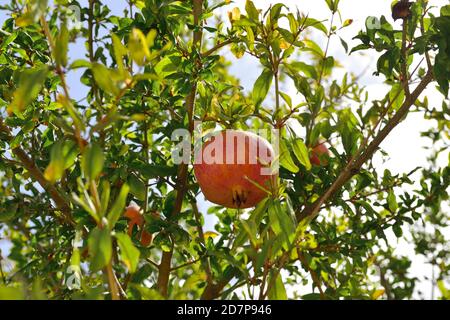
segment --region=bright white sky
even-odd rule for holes
[[[394,174],[407,172],[418,166],[427,166],[427,152],[422,148],[430,142],[420,137],[420,133],[434,124],[425,120],[419,115],[412,114],[402,123],[395,130],[380,146],[390,154],[389,160],[383,163],[379,156],[375,158],[375,163],[381,172],[386,168],[390,169]],[[333,38],[330,44],[329,55],[335,56],[344,67],[335,74],[336,78],[341,78],[344,72],[353,72],[359,75],[364,69],[368,68],[362,79],[362,84],[366,85],[371,99],[382,98],[388,90],[383,84],[383,78],[371,76],[376,67],[377,54],[372,52],[356,53],[349,57],[345,53],[338,38]],[[378,16],[385,15],[389,21],[393,21],[390,17],[390,0],[382,1],[340,0],[340,9],[342,16],[342,20],[353,19],[353,24],[340,32],[340,36],[348,42],[350,49],[359,42],[351,40],[364,26],[366,16]],[[222,52],[231,60],[235,62],[231,67],[231,73],[239,77],[245,90],[251,90],[257,77],[261,72],[258,63],[253,57],[245,56],[238,61],[224,48]],[[297,6],[300,11],[320,20],[328,20],[323,23],[328,26],[330,14],[324,0],[288,0],[283,3],[293,10]],[[77,71],[68,75],[68,80],[72,95],[75,99],[83,99],[87,89],[78,82],[82,71]],[[415,257],[411,272],[418,277],[431,276],[431,269],[419,258]],[[72,60],[84,57],[84,46],[81,40],[71,45],[69,55]],[[398,252],[405,255],[414,256],[414,249],[406,240],[396,244],[396,240],[391,240],[391,246],[398,246]],[[121,15],[126,1],[115,1],[104,1],[116,15]],[[427,92],[430,104],[441,104],[442,96],[436,91],[430,88]],[[237,6],[244,12],[245,0],[238,0],[221,10],[226,21],[226,14],[232,7]],[[257,8],[266,9],[270,4],[282,1],[254,0]],[[418,287],[425,293],[425,297],[431,297],[431,288],[429,282],[424,282]],[[300,97],[293,86],[282,89],[292,95],[293,101],[298,101]],[[213,231],[215,220],[212,216],[207,216],[205,229]],[[437,6],[449,4],[450,0],[429,0],[430,4]],[[206,209],[210,204],[200,195],[199,199],[202,211],[206,213]],[[443,155],[440,160],[441,165],[446,164],[447,156]],[[5,256],[5,247],[0,239],[0,248],[3,248],[3,256]],[[0,11],[0,23],[4,18],[4,13]],[[86,5],[87,0],[80,0],[81,5]],[[394,25],[399,29],[400,21]]]

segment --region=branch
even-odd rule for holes
[[[225,278],[216,283],[212,283],[207,285],[201,296],[200,300],[210,300],[218,298],[221,294],[224,287],[230,282],[233,277],[232,275],[227,275],[229,276],[225,276]]]
[[[406,43],[407,39],[408,21],[408,19],[403,19],[402,40],[401,54],[402,58],[401,67],[401,80],[406,97],[410,96],[409,86],[408,75],[407,52]]]
[[[110,261],[106,267],[105,267],[108,279],[108,282],[111,296],[112,300],[120,300],[120,296],[119,291],[117,284],[116,279],[114,272],[112,268],[112,262]]]
[[[187,262],[175,267],[171,268],[171,272],[181,269],[194,264],[202,260],[200,259],[202,258],[197,258],[197,259],[190,261]]]
[[[431,69],[427,73],[416,88],[405,100],[403,104],[394,116],[390,119],[386,125],[377,135],[367,147],[363,153],[356,159],[352,158],[335,181],[321,197],[312,204],[305,207],[305,209],[297,214],[297,219],[300,221],[307,218],[312,219],[317,215],[322,205],[327,201],[346,183],[355,175],[366,161],[370,159],[377,150],[381,143],[386,137],[400,122],[408,112],[419,96],[433,79],[433,75]]]
[[[19,159],[22,166],[28,171],[35,181],[39,183],[42,188],[48,193],[58,209],[63,213],[64,218],[64,222],[70,225],[75,226],[76,224],[72,217],[71,213],[71,209],[67,200],[68,198],[63,192],[57,189],[55,185],[51,184],[44,176],[41,170],[37,166],[33,160],[29,157],[28,153],[19,147],[15,147],[17,148],[12,148],[11,152]],[[0,133],[3,133],[6,138],[6,142],[10,143],[13,138],[10,129],[4,125],[2,119],[0,119]]]
[[[212,54],[216,51],[225,46],[234,42],[236,42],[236,40],[232,39],[228,39],[222,42],[217,43],[214,47],[201,54],[202,57],[206,57]]]
[[[321,300],[325,300],[326,298],[321,286],[321,281],[319,277],[316,272],[312,269],[311,268],[307,261],[305,257],[299,248],[297,248],[297,254],[300,261],[308,272],[311,274],[311,279],[312,277],[313,282],[318,289],[320,293],[320,296]]]

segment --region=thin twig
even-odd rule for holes
[[[201,54],[202,57],[206,57],[212,54],[221,48],[229,44],[236,42],[236,40],[234,39],[228,39],[222,42],[217,43],[214,47]]]
[[[175,267],[171,268],[171,272],[181,269],[194,264],[200,261],[201,261],[202,258],[197,258],[197,259],[190,261],[187,262]]]

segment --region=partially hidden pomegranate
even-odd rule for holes
[[[328,160],[327,159],[329,155],[329,151],[325,144],[323,143],[318,143],[312,150],[310,158],[310,162],[314,165],[318,166],[322,165],[326,165],[328,164]]]
[[[254,207],[272,191],[275,185],[277,175],[271,170],[271,165],[274,154],[271,144],[263,138],[253,133],[235,130],[224,130],[217,134],[207,141],[195,155],[194,172],[199,185],[206,199],[216,204],[230,208],[247,208]]]
[[[133,229],[136,225],[140,229],[142,229],[144,225],[145,221],[140,208],[137,204],[130,204],[125,210],[124,216],[129,219],[128,224],[128,234],[131,238],[133,231]],[[141,245],[146,247],[150,245],[153,237],[152,234],[145,230],[140,230],[140,241]]]

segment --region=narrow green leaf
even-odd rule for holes
[[[48,66],[42,66],[32,69],[28,69],[21,73],[19,80],[19,84],[18,88],[14,93],[12,102],[9,107],[12,112],[20,114],[32,101],[36,99],[43,86],[48,74]]]
[[[133,174],[128,177],[128,183],[130,187],[130,193],[134,195],[138,200],[144,201],[147,190],[145,183]]]
[[[298,173],[299,169],[292,159],[290,152],[286,143],[282,138],[280,141],[280,165],[286,169],[294,173]]]
[[[252,0],[247,0],[245,5],[245,9],[248,17],[252,20],[257,21],[259,20],[259,13]]]
[[[402,237],[403,233],[401,226],[401,223],[395,223],[392,227],[394,233],[398,238]]]
[[[68,29],[65,23],[62,23],[60,32],[57,37],[55,43],[55,49],[54,53],[55,61],[58,65],[65,67],[67,65],[68,59],[67,52],[68,54],[69,33]]]
[[[271,86],[273,75],[273,73],[268,69],[264,69],[260,76],[257,79],[255,83],[253,88],[252,95],[253,101],[256,107],[259,107],[264,100]]]
[[[104,156],[103,151],[100,146],[94,143],[84,151],[82,161],[82,168],[85,176],[94,181],[101,172],[103,168],[104,162]]]
[[[403,90],[402,86],[398,83],[397,83],[392,86],[391,92],[390,90],[389,94],[389,98],[392,105],[393,110],[397,110],[402,106],[405,96],[404,90]]]
[[[105,215],[107,211],[110,198],[110,184],[108,180],[103,180],[101,184],[101,194],[100,198],[101,204],[101,211],[100,213],[102,217]]]
[[[176,167],[169,166],[165,165],[151,164],[141,164],[135,167],[145,178],[149,179],[153,179],[159,177],[165,177],[170,176],[176,174],[177,170]]]
[[[73,69],[84,68],[89,68],[91,67],[91,63],[89,61],[82,59],[78,59],[76,60],[75,60],[70,64],[69,69]]]
[[[282,92],[280,92],[280,94],[283,99],[290,108],[292,107],[292,100],[290,96]]]
[[[119,70],[124,70],[123,57],[126,56],[128,52],[127,49],[122,43],[120,39],[116,34],[112,33],[111,36],[114,52],[114,57]]]
[[[389,191],[387,199],[389,210],[394,213],[396,212],[398,208],[398,204],[394,193],[393,191]]]
[[[270,281],[274,283],[269,292],[269,299],[272,300],[287,300],[287,295],[285,287],[280,274],[278,273],[275,280],[274,278],[273,280],[274,275],[270,279]]]
[[[120,255],[121,259],[127,267],[131,273],[135,273],[139,261],[140,251],[133,245],[132,241],[128,235],[124,233],[118,233],[114,235],[118,241],[118,243],[120,250]]]
[[[107,217],[109,224],[110,229],[113,229],[116,223],[120,217],[125,207],[127,196],[129,192],[130,188],[129,188],[128,184],[125,183],[122,187],[119,194],[114,203]]]
[[[293,151],[299,161],[308,171],[311,170],[311,165],[309,157],[308,149],[304,143],[301,139],[295,139],[292,145],[293,147]]]
[[[58,141],[53,144],[51,149],[50,156],[50,162],[44,172],[44,176],[49,183],[54,183],[60,179],[61,179],[62,175],[64,171],[64,158],[62,157],[63,149],[63,145],[64,141]]]
[[[128,73],[122,70],[122,71],[112,69],[108,69],[107,67],[103,65],[98,63],[94,63],[91,67],[95,80],[101,89],[110,94],[114,96],[118,96],[123,88],[128,77]]]
[[[110,261],[112,254],[112,243],[111,239],[110,230],[106,228],[102,229],[96,228],[91,231],[88,240],[88,245],[90,257],[90,266],[92,271],[96,271],[100,270],[106,266]]]

